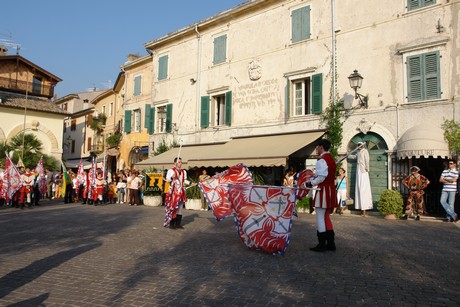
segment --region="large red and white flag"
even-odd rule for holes
[[[37,177],[38,188],[41,194],[41,195],[45,195],[47,188],[46,182],[46,178],[43,160],[43,157],[41,157],[37,164],[36,169],[35,167],[35,172],[38,174]]]
[[[289,243],[292,226],[292,217],[295,204],[295,188],[291,187],[284,187],[253,185],[229,185],[229,199],[232,205],[236,226],[241,239],[250,249],[262,249],[268,253],[277,254],[284,254],[285,250]]]
[[[228,198],[228,188],[229,184],[242,184],[251,185],[254,183],[250,172],[244,164],[237,164],[220,173],[215,175],[209,179],[199,183],[199,186],[210,208],[213,212],[216,219],[219,221],[232,214],[232,207]]]
[[[85,174],[83,163],[81,159],[80,160],[79,166],[78,168],[76,178],[76,192],[78,196],[80,185],[84,184],[86,180],[86,172]]]
[[[299,200],[303,198],[308,195],[309,191],[310,190],[305,188],[304,183],[308,182],[314,175],[313,171],[309,169],[306,169],[298,173],[296,183],[297,181],[296,188],[297,186],[296,196]]]
[[[2,196],[7,204],[11,203],[13,195],[22,187],[23,183],[19,172],[10,158],[7,156],[6,158],[4,172],[4,176],[2,186]]]

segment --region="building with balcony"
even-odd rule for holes
[[[67,111],[61,109],[54,105],[52,100],[54,96],[54,87],[62,80],[58,77],[49,72],[19,55],[8,55],[7,48],[0,46],[0,112],[2,120],[0,122],[0,142],[7,142],[13,137],[20,133],[32,134],[43,144],[43,153],[51,156],[60,161],[62,157],[63,134],[62,123],[63,119],[68,116]]]
[[[460,43],[458,23],[459,1],[439,0],[428,1],[392,0],[381,2],[360,2],[309,0],[253,0],[146,43],[145,47],[152,55],[152,114],[149,118],[151,130],[150,143],[158,146],[163,140],[183,143],[182,159],[190,167],[224,167],[240,162],[255,167],[268,167],[279,184],[285,167],[303,168],[316,158],[313,145],[324,127],[321,116],[333,100],[342,100],[349,114],[343,118],[343,141],[339,150],[342,155],[356,148],[358,142],[366,141],[371,157],[370,177],[375,203],[384,189],[394,188],[406,193],[400,182],[412,165],[418,165],[431,182],[426,194],[428,211],[439,211],[439,190],[438,179],[450,154],[442,133],[442,125],[446,119],[458,120],[460,115],[458,47]],[[171,166],[175,154],[173,149],[170,154],[166,153],[136,164],[136,166],[166,168]],[[354,197],[355,161],[349,160],[344,164],[350,175],[350,195]],[[356,70],[365,79],[360,88],[351,89],[348,77]]]

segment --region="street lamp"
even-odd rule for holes
[[[355,99],[359,99],[359,107],[362,107],[367,108],[368,106],[368,97],[362,95],[357,92],[358,89],[361,88],[362,82],[364,78],[360,75],[358,71],[355,69],[352,74],[348,77],[350,85],[350,86],[355,92]]]

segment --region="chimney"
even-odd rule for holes
[[[7,55],[8,51],[8,50],[5,46],[1,45],[0,46],[0,56],[4,56]]]

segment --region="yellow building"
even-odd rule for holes
[[[121,68],[124,75],[124,90],[122,94],[123,98],[123,107],[124,111],[123,118],[123,135],[120,144],[119,166],[131,168],[136,163],[147,158],[149,150],[149,136],[152,132],[153,127],[148,127],[152,114],[151,110],[152,94],[152,60],[151,55],[142,56],[130,55],[127,62]]]

